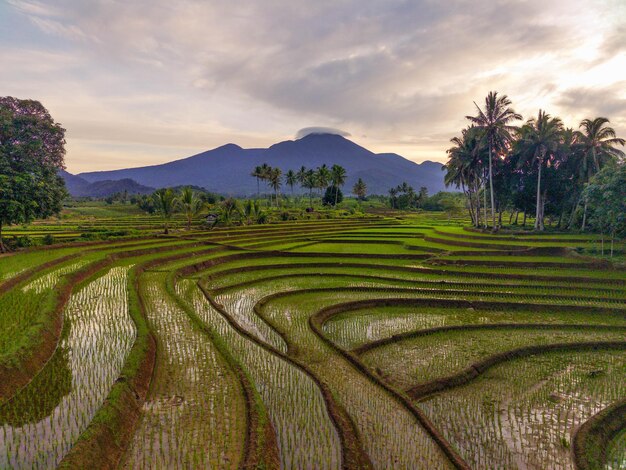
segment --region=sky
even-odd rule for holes
[[[395,152],[417,162],[428,160],[445,162],[449,141],[467,125],[466,115],[475,113],[474,101],[480,105],[491,89],[507,95],[526,120],[541,109],[560,117],[568,127],[577,127],[583,118],[608,117],[619,136],[626,137],[626,0],[375,0],[0,0],[0,95],[40,100],[66,129],[66,168],[73,173],[155,164],[178,159],[231,142],[244,147],[263,147],[304,134],[302,128],[323,127],[334,129],[374,152]]]

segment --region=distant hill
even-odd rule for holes
[[[130,178],[140,184],[155,188],[168,186],[195,185],[203,187],[213,192],[231,195],[251,195],[257,192],[257,182],[250,174],[255,166],[266,163],[274,167],[279,167],[285,172],[290,169],[297,170],[302,166],[314,168],[323,164],[331,165],[338,164],[346,168],[348,177],[344,191],[349,192],[359,176],[366,182],[369,194],[386,194],[389,188],[405,181],[417,190],[424,185],[431,194],[444,189],[442,164],[428,161],[418,164],[392,153],[376,154],[339,135],[329,134],[310,134],[298,140],[280,142],[268,148],[244,149],[234,144],[228,144],[190,157],[159,165],[109,171],[83,173],[78,176],[89,183],[106,180],[116,180]],[[290,188],[283,188],[286,193]]]
[[[62,170],[59,174],[65,181],[66,187],[69,193],[75,197],[90,197],[101,198],[109,196],[116,193],[127,191],[128,194],[146,194],[151,193],[156,189],[142,185],[131,179],[127,178],[116,180],[106,180],[90,182],[79,176],[74,175]]]

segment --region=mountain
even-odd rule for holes
[[[113,194],[126,191],[129,194],[148,194],[153,192],[155,188],[144,186],[131,179],[126,178],[118,180],[108,180],[96,181],[91,183],[82,177],[74,175],[62,170],[58,174],[64,179],[67,190],[73,197],[94,197],[99,198],[106,197]]]
[[[268,148],[244,149],[234,144],[229,144],[183,159],[159,165],[118,170],[82,173],[77,176],[91,183],[104,180],[115,180],[130,178],[143,185],[157,188],[166,186],[193,185],[204,187],[213,192],[234,195],[251,195],[257,192],[257,180],[249,175],[255,166],[266,163],[274,167],[279,167],[285,172],[290,169],[297,170],[302,166],[314,168],[325,163],[329,166],[339,164],[345,168],[348,176],[344,191],[349,192],[359,176],[366,182],[369,194],[386,194],[389,188],[405,181],[417,190],[424,185],[431,194],[444,189],[441,164],[428,161],[418,164],[392,153],[376,154],[339,135],[329,134],[310,134],[297,140],[280,142]],[[283,191],[290,192],[289,188],[283,187]]]

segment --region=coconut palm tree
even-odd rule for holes
[[[329,169],[326,164],[321,165],[323,166],[318,167],[316,172],[317,180],[317,188],[320,189],[320,195],[322,190],[328,186],[331,178],[331,173]]]
[[[392,210],[394,207],[395,209],[395,205],[398,192],[398,188],[393,188],[393,187],[389,189],[390,201]]]
[[[268,179],[270,187],[274,190],[275,195],[276,205],[278,208],[278,192],[281,186],[282,182],[282,170],[277,167],[275,168],[271,168],[268,175]]]
[[[298,179],[296,173],[292,170],[291,169],[286,172],[285,176],[285,180],[286,184],[290,187],[292,195],[293,197],[293,189],[294,185],[298,182]]]
[[[448,149],[449,160],[442,169],[446,171],[444,178],[444,182],[446,186],[455,185],[456,188],[461,188],[468,200],[468,209],[474,226],[480,227],[480,197],[479,193],[481,184],[482,160],[484,148],[480,143],[480,139],[479,130],[473,126],[463,130],[461,137],[456,137],[450,140],[455,145]]]
[[[352,192],[356,195],[358,200],[362,200],[364,199],[366,195],[367,189],[366,183],[360,178],[359,178],[353,187],[353,188]]]
[[[269,178],[271,173],[272,167],[267,164],[268,163],[263,163],[260,167],[259,176],[260,180],[264,181],[267,185],[269,181]]]
[[[176,198],[174,193],[171,188],[163,188],[156,191],[153,195],[155,208],[163,220],[164,224],[164,233],[169,234],[169,222],[176,208]]]
[[[300,182],[301,186],[303,182],[306,177],[307,172],[307,168],[305,166],[301,166],[301,167],[296,173],[296,178],[299,184]]]
[[[536,163],[538,170],[537,184],[536,207],[535,230],[544,231],[543,214],[543,208],[545,201],[545,195],[542,199],[541,190],[541,183],[542,169],[547,161],[556,155],[562,139],[563,125],[560,119],[556,117],[553,118],[544,111],[539,110],[537,118],[531,118],[520,130],[520,139],[518,143],[520,159],[517,166],[522,166],[525,162]]]
[[[204,208],[205,204],[190,187],[184,187],[179,195],[176,199],[177,206],[180,207],[185,215],[187,222],[187,230],[191,230],[191,225],[193,217],[197,216],[202,209]]]
[[[257,182],[257,197],[259,196],[260,190],[260,181],[262,174],[263,171],[261,166],[256,166],[252,172],[251,171],[251,176],[256,178]]]
[[[605,117],[598,117],[592,120],[588,119],[584,119],[579,126],[583,131],[578,133],[578,138],[580,142],[580,158],[581,170],[584,175],[583,182],[587,183],[593,174],[598,173],[603,165],[607,162],[615,158],[620,159],[624,157],[624,152],[616,148],[617,145],[625,146],[626,140],[617,137],[614,129],[607,125],[611,122]],[[588,203],[585,201],[582,226],[581,229],[585,230],[587,210]]]
[[[513,121],[522,119],[521,115],[516,113],[510,106],[511,102],[506,95],[498,97],[498,93],[491,91],[486,97],[484,110],[474,103],[478,112],[477,116],[466,116],[476,127],[482,131],[482,141],[488,146],[488,161],[491,204],[492,227],[495,231],[496,224],[495,203],[493,187],[493,178],[492,161],[493,157],[507,148],[512,140],[516,127],[509,125]]]
[[[309,202],[310,202],[309,206],[312,207],[312,193],[313,189],[317,187],[318,183],[317,178],[317,174],[314,170],[310,169],[305,172],[301,185],[304,188],[309,190]]]
[[[335,164],[331,167],[330,174],[331,172],[331,178],[332,185],[335,189],[335,199],[334,206],[338,205],[337,204],[337,199],[340,187],[344,185],[347,178],[346,169],[339,165]]]

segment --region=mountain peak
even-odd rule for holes
[[[386,194],[388,188],[396,186],[404,181],[416,188],[425,186],[433,193],[443,189],[443,174],[436,164],[419,165],[396,154],[376,154],[352,141],[343,132],[327,128],[308,128],[301,131],[303,135],[295,140],[287,140],[265,148],[243,149],[237,145],[230,143],[187,158],[158,165],[120,170],[80,174],[88,182],[129,178],[142,185],[154,188],[172,186],[197,185],[218,193],[234,195],[248,195],[257,193],[257,182],[249,174],[255,167],[266,163],[271,166],[281,168],[284,172],[302,167],[315,168],[325,164],[329,166],[336,164],[345,168],[348,176],[344,190],[348,193],[359,177],[366,183],[370,194]]]

